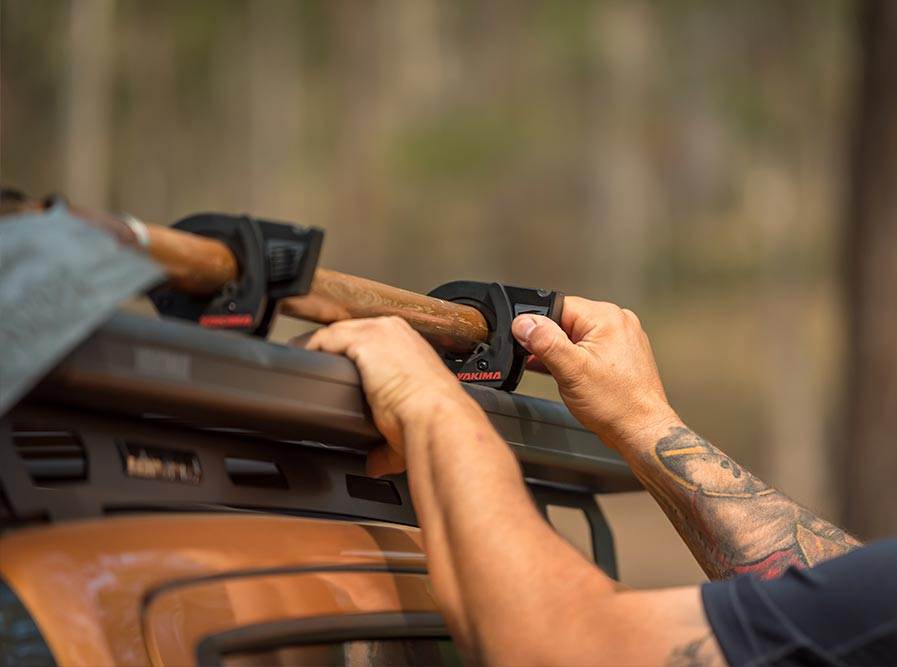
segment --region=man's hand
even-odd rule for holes
[[[857,547],[860,543],[837,527],[817,517],[747,471],[715,447],[687,428],[668,404],[647,338],[635,314],[611,304],[569,297],[565,301],[561,327],[548,318],[523,314],[513,321],[513,334],[557,380],[562,398],[574,415],[586,426],[596,432],[606,444],[619,450],[629,465],[663,509],[711,579],[727,578],[745,571],[764,578],[779,577],[789,566],[808,567]]]
[[[306,349],[345,355],[356,363],[376,425],[387,441],[387,445],[374,449],[368,457],[368,475],[378,476],[403,472],[405,468],[405,431],[409,424],[423,425],[439,409],[448,406],[473,410],[476,406],[430,345],[403,320],[397,317],[384,317],[341,321],[316,331],[305,344]]]
[[[590,301],[575,297],[566,297],[562,316],[562,328],[548,318],[534,315],[521,315],[514,320],[512,329],[515,336],[556,379],[562,398],[575,417],[610,446],[617,448],[648,428],[680,423],[666,398],[647,337],[634,313],[609,303]]]

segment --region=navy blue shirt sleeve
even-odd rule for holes
[[[790,568],[780,579],[763,581],[749,575],[703,585],[701,590],[705,613],[726,659],[732,667],[820,665],[897,665],[897,539],[875,543],[809,569]]]

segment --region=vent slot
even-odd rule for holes
[[[225,462],[227,474],[233,484],[243,486],[288,489],[289,485],[279,466],[275,462],[261,460],[232,457],[226,457]]]
[[[368,500],[376,502],[398,505],[402,504],[401,496],[395,486],[390,480],[373,478],[348,474],[345,476],[348,495],[354,498]]]
[[[277,282],[294,278],[298,272],[302,254],[294,242],[268,241],[266,245],[268,264],[268,282]]]
[[[77,434],[71,431],[59,430],[42,426],[27,424],[14,424],[12,430],[12,439],[17,454],[24,464],[34,483],[42,485],[52,485],[87,480],[87,456],[83,443]]]

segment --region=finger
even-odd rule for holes
[[[535,315],[523,315],[516,318],[512,324],[512,332],[519,342],[538,359],[553,376],[558,379],[568,377],[577,372],[579,365],[577,354],[580,352],[557,323],[546,317]]]
[[[602,313],[610,308],[617,308],[614,304],[589,300],[581,297],[571,296],[565,296],[561,313],[560,325],[563,330],[573,342],[579,342],[595,324],[596,319],[600,318]]]
[[[325,351],[323,347],[324,345],[324,341],[332,337],[332,332],[330,332],[330,327],[324,327],[312,333],[305,345],[306,349],[313,351]]]
[[[365,329],[370,328],[370,323],[359,320],[349,320],[335,323],[317,330],[310,336],[306,343],[306,350],[319,351],[335,354],[342,354],[351,357],[353,344],[366,338]]]
[[[300,349],[308,349],[308,343],[312,337],[317,331],[318,329],[293,337],[286,343],[290,347]]]
[[[584,298],[573,296],[565,296],[561,316],[561,326],[565,332],[572,336],[574,325],[583,318],[585,317],[589,306],[592,302]]]
[[[623,312],[619,306],[610,302],[595,301],[573,296],[565,297],[563,309],[561,315],[561,327],[573,342],[579,342],[592,330],[603,327],[623,317]]]
[[[368,453],[366,464],[366,471],[368,476],[377,478],[386,475],[403,473],[406,468],[406,463],[404,457],[400,455],[397,451],[387,444],[376,447]]]

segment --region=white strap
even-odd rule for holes
[[[146,223],[134,216],[126,212],[122,212],[117,215],[129,228],[135,236],[139,246],[144,250],[149,250],[150,242],[149,234]]]

